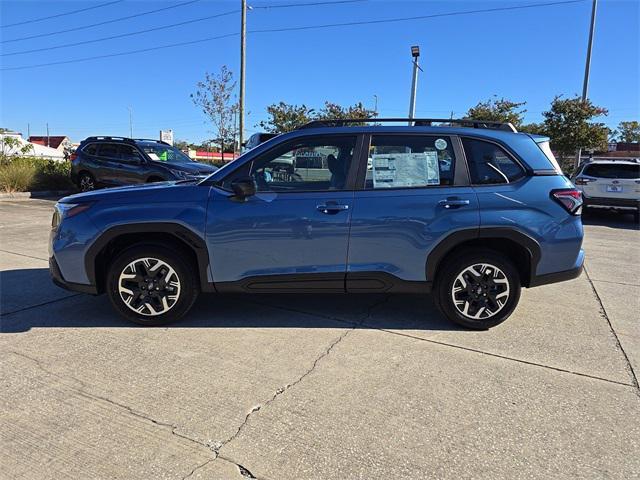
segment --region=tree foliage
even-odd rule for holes
[[[619,142],[630,143],[636,143],[640,142],[640,123],[637,121],[623,121],[618,124],[615,137]]]
[[[321,109],[317,111],[303,104],[301,105],[288,104],[284,102],[280,102],[267,107],[268,119],[260,122],[259,126],[269,133],[284,133],[295,129],[313,120],[356,119],[372,118],[376,116],[376,112],[365,107],[361,101],[350,106],[342,106],[332,102],[326,101]]]
[[[195,105],[201,108],[203,113],[208,117],[214,127],[214,137],[212,140],[219,145],[222,153],[233,143],[235,138],[234,125],[234,115],[238,109],[238,105],[233,97],[233,93],[236,85],[232,72],[225,66],[222,66],[220,72],[214,75],[206,71],[204,81],[197,82],[197,91],[191,97]]]
[[[516,102],[503,98],[498,99],[496,95],[486,101],[482,101],[468,110],[467,117],[480,120],[511,123],[519,130],[523,123],[524,115],[527,111],[521,108],[527,102]]]
[[[552,102],[550,109],[543,113],[544,121],[544,131],[551,139],[551,148],[565,157],[574,154],[578,148],[588,150],[606,150],[609,130],[603,123],[593,122],[593,118],[608,114],[607,109],[594,105],[590,100],[582,101],[581,97],[567,98],[556,96]]]

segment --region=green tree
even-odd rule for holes
[[[191,94],[192,102],[201,108],[203,113],[209,118],[214,128],[214,138],[211,140],[219,145],[224,158],[224,153],[235,141],[234,120],[234,116],[238,109],[238,104],[233,98],[233,94],[236,84],[233,78],[233,74],[226,66],[222,66],[220,72],[216,75],[205,72],[205,80],[197,83],[197,90],[195,94]]]
[[[365,107],[361,101],[350,106],[342,106],[332,102],[326,101],[321,109],[317,111],[305,105],[295,105],[282,102],[268,106],[267,109],[268,119],[260,122],[258,126],[268,132],[273,133],[283,133],[296,129],[313,120],[354,119],[359,119],[372,118],[376,116],[376,112]]]
[[[503,98],[498,99],[497,96],[486,101],[482,101],[468,110],[466,117],[481,120],[510,123],[519,130],[523,122],[525,110],[520,108],[527,102],[516,102]]]
[[[618,124],[616,134],[617,132],[617,138],[620,142],[629,143],[636,143],[640,142],[640,123],[637,121],[623,121]]]
[[[518,127],[518,131],[532,134],[543,135],[547,135],[544,123],[537,123],[533,122],[528,124],[523,124]]]
[[[268,119],[260,122],[258,126],[262,128],[267,132],[272,133],[284,133],[294,130],[311,121],[311,116],[314,110],[304,105],[288,104],[282,101],[277,104],[273,104],[267,107]]]
[[[579,148],[587,150],[606,150],[609,130],[603,123],[593,122],[593,118],[608,114],[607,109],[594,105],[590,100],[582,101],[581,97],[567,98],[556,96],[552,102],[549,110],[543,113],[545,134],[551,138],[551,148],[562,156],[569,156],[574,154]]]

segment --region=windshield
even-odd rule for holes
[[[192,162],[193,160],[177,148],[169,145],[157,144],[151,144],[145,145],[141,145],[141,147],[144,151],[152,160],[170,163],[179,163]]]

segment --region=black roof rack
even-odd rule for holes
[[[412,122],[414,126],[433,126],[434,123],[443,124],[447,124],[444,126],[460,126],[465,127],[503,130],[511,132],[517,132],[516,128],[510,123],[471,119],[413,118],[415,119],[403,118],[376,118],[358,119],[355,118],[351,119],[319,120],[312,121],[300,127],[301,129],[312,128],[346,126],[352,124],[372,123],[395,122]]]
[[[126,137],[108,136],[91,136],[86,138],[83,142],[104,140],[109,141],[120,141],[124,143],[135,144],[136,141],[140,141],[160,143],[162,144],[169,145],[168,143],[160,140],[152,139],[134,139]]]

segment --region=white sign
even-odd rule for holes
[[[169,130],[161,130],[160,133],[160,140],[169,144],[172,145],[174,144],[174,137],[173,132],[170,128]]]
[[[374,188],[392,188],[409,187],[433,185],[439,185],[440,181],[437,152],[431,150],[430,152],[414,153],[376,154],[372,155],[373,180]]]

